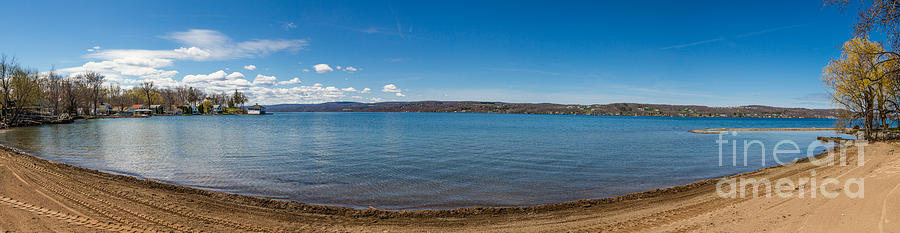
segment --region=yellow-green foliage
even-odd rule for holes
[[[863,37],[856,37],[844,43],[841,57],[837,59],[832,59],[824,69],[823,80],[832,95],[832,102],[839,108],[847,110],[839,116],[845,124],[850,124],[857,119],[863,119],[865,129],[888,127],[886,117],[897,107],[892,104],[898,97],[897,88],[897,78],[890,76],[892,70],[896,69],[896,61],[889,59],[889,55],[879,43],[871,41]]]

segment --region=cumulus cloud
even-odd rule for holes
[[[396,85],[392,84],[388,84],[383,87],[382,92],[395,93],[400,93],[401,91]]]
[[[253,84],[260,85],[272,86],[276,84],[277,80],[278,79],[274,76],[267,76],[260,74],[258,74],[255,78],[253,82]]]
[[[316,72],[320,74],[335,71],[327,64],[316,64],[318,65],[314,65],[313,67]]]
[[[302,86],[300,78],[295,78],[285,81],[279,81],[275,76],[257,75],[250,81],[243,73],[220,70],[206,74],[196,74],[184,75],[179,82],[174,79],[181,74],[173,68],[178,61],[212,61],[260,57],[279,52],[302,50],[308,44],[306,40],[263,39],[244,41],[235,41],[221,32],[210,30],[193,29],[186,31],[166,34],[162,38],[173,41],[178,44],[169,49],[102,49],[98,46],[90,48],[84,57],[92,60],[80,66],[60,69],[60,73],[72,75],[90,71],[98,72],[105,75],[110,83],[116,83],[126,86],[130,84],[136,85],[149,80],[162,87],[191,86],[209,93],[231,92],[238,90],[246,93],[253,102],[264,104],[291,103],[318,103],[335,101],[352,98],[362,99],[367,97],[348,97],[347,93],[370,93],[373,89],[367,88],[359,90],[352,87],[340,88],[317,83],[309,86]],[[354,72],[360,70],[349,65],[334,69],[327,64],[320,64],[302,71],[322,73],[337,71]],[[246,65],[244,69],[255,70],[255,65]],[[373,97],[368,100],[379,101],[382,99]],[[394,85],[395,94],[400,93]],[[278,85],[292,85],[287,87],[282,87]]]
[[[358,91],[351,87],[341,89],[333,86],[326,86],[320,83],[316,83],[310,86],[278,87],[275,85],[300,84],[300,79],[296,77],[290,80],[278,82],[275,76],[257,75],[252,82],[248,81],[243,73],[235,72],[230,73],[221,70],[208,74],[186,75],[180,84],[189,85],[209,93],[233,92],[235,90],[240,90],[249,96],[252,102],[262,104],[299,103],[316,103],[331,102],[348,98],[345,93]]]
[[[302,83],[300,79],[296,77],[292,79],[291,80],[283,81],[278,82],[279,85],[287,85],[296,84],[300,84]]]
[[[252,87],[247,90],[248,95],[256,102],[263,104],[288,103],[318,103],[335,101],[346,96],[342,90],[333,86],[325,86],[320,84],[309,86],[299,86],[288,88],[278,88]]]
[[[127,85],[138,84],[145,80],[157,82],[161,84],[174,82],[173,78],[179,73],[175,70],[164,70],[159,68],[168,67],[172,65],[172,61],[167,59],[143,59],[123,58],[108,61],[88,62],[79,67],[71,67],[58,70],[61,74],[67,74],[70,76],[82,74],[88,71],[100,73],[104,75],[109,83],[114,83],[122,85]],[[129,78],[125,76],[130,76],[139,77],[139,79]]]
[[[309,44],[304,40],[286,40],[282,39],[268,40],[256,40],[236,42],[227,36],[217,31],[209,30],[193,29],[187,31],[170,33],[162,38],[171,40],[181,44],[179,48],[164,50],[126,49],[100,50],[99,45],[89,49],[86,58],[98,59],[102,61],[90,61],[79,67],[72,67],[60,69],[60,73],[71,75],[81,73],[88,70],[100,73],[106,76],[110,82],[125,85],[132,83],[140,83],[146,81],[152,81],[161,85],[178,85],[172,78],[178,74],[178,70],[165,70],[161,68],[173,66],[174,61],[183,60],[204,61],[256,57],[282,51],[297,51]]]
[[[229,74],[222,70],[220,70],[210,74],[187,75],[182,79],[182,83],[186,85],[195,87],[210,92],[219,92],[232,91],[236,89],[244,89],[253,86],[253,83],[245,79],[245,77],[242,73],[236,72]]]
[[[402,90],[395,85],[393,84],[388,84],[383,87],[382,92],[391,93],[395,93],[395,96],[400,97],[406,96],[400,92],[402,92]]]

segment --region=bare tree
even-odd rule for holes
[[[60,103],[62,99],[62,84],[63,80],[61,76],[57,73],[54,67],[51,67],[51,70],[44,81],[44,87],[46,100],[48,104],[52,105],[53,108],[50,115],[55,115],[59,114],[60,108],[59,110]]]
[[[88,71],[83,76],[84,81],[85,85],[89,88],[89,100],[92,105],[93,115],[97,115],[97,108],[99,104],[101,95],[102,87],[103,82],[105,77],[99,73]]]
[[[14,58],[9,58],[5,55],[0,55],[0,106],[0,117],[6,118],[9,113],[9,109],[12,102],[11,99],[12,86],[11,85],[12,77],[18,67],[16,63]]]
[[[123,89],[118,85],[110,85],[107,92],[109,95],[110,104],[115,105],[113,106],[118,106],[120,112],[124,111],[124,106],[128,105],[128,101],[129,97],[124,95]]]
[[[204,95],[201,91],[192,87],[188,87],[188,101],[191,105],[196,106],[199,102],[199,101],[203,99]]]
[[[74,115],[78,113],[79,101],[81,98],[81,90],[84,85],[83,84],[81,77],[77,76],[74,77],[70,76],[61,82],[62,96],[63,102],[66,106],[66,112],[70,114]]]
[[[146,98],[147,103],[147,107],[148,109],[151,107],[152,103],[152,96],[156,89],[153,82],[143,82],[139,88],[139,89],[141,93],[140,94]]]
[[[859,0],[862,12],[860,12],[857,20],[857,24],[854,28],[857,36],[863,37],[867,36],[870,32],[876,31],[880,31],[886,34],[892,46],[896,49],[900,46],[900,1],[896,0]],[[851,5],[851,0],[825,0],[825,5],[830,5],[845,8]]]

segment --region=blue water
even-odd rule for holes
[[[277,113],[264,116],[183,116],[79,121],[74,124],[11,129],[0,133],[0,142],[45,158],[75,165],[182,185],[233,193],[288,199],[300,202],[365,208],[370,206],[391,209],[447,208],[479,206],[516,206],[608,197],[633,192],[684,184],[703,179],[749,171],[776,164],[770,154],[779,140],[793,140],[805,152],[778,156],[785,162],[806,155],[807,146],[818,136],[834,136],[834,132],[740,132],[722,139],[738,141],[738,167],[732,164],[731,144],[724,144],[724,166],[719,166],[719,135],[688,133],[691,129],[713,128],[833,127],[834,119],[692,118],[432,113]],[[766,163],[762,165],[759,145],[750,147],[747,166],[743,164],[743,140],[759,140],[766,145]]]

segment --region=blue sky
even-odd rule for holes
[[[820,76],[827,59],[839,56],[841,44],[852,36],[856,13],[849,9],[823,8],[821,1],[449,1],[190,1],[9,1],[0,15],[0,53],[16,57],[21,63],[45,71],[53,65],[59,70],[73,75],[88,69],[106,74],[109,81],[129,86],[148,80],[163,86],[190,85],[213,91],[243,90],[251,95],[252,101],[265,104],[361,101],[463,100],[579,104],[630,102],[724,106],[759,104],[776,106],[830,108]]]

